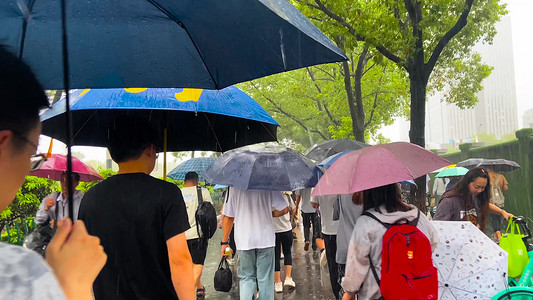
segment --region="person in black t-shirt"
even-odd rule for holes
[[[155,165],[157,153],[155,145],[157,134],[146,120],[129,117],[122,117],[114,121],[114,127],[110,132],[109,150],[112,158],[119,166],[118,174],[107,179],[94,187],[85,194],[79,213],[79,219],[84,221],[89,233],[99,237],[108,257],[107,263],[94,283],[95,299],[177,299],[194,299],[194,282],[192,261],[188,250],[185,233],[189,226],[185,204],[180,189],[175,185],[149,176]]]

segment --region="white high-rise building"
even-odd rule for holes
[[[432,148],[437,145],[472,141],[472,137],[480,133],[494,134],[498,137],[514,132],[518,127],[518,121],[512,40],[510,16],[505,16],[496,26],[497,32],[492,45],[486,44],[475,45],[473,51],[479,52],[485,63],[493,67],[491,75],[482,82],[484,89],[477,94],[479,101],[474,108],[462,110],[456,106],[442,102],[442,92],[429,96],[426,111],[426,144]]]

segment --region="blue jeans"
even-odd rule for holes
[[[274,300],[274,247],[269,248],[246,250],[238,250],[238,267],[237,271],[240,279],[239,285],[240,299],[247,300],[253,300],[257,282],[259,293],[259,299],[264,300]]]

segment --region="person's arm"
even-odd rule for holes
[[[56,233],[49,244],[46,250],[46,261],[52,269],[67,299],[72,300],[90,300],[94,299],[93,292],[93,283],[96,278],[106,263],[107,257],[98,237],[92,236],[88,234],[83,221],[76,221],[73,226],[70,218],[66,218],[58,227]]]
[[[225,254],[225,250],[229,245],[230,244],[225,244],[229,242],[229,237],[234,223],[234,219],[235,218],[226,216],[224,219],[223,234],[222,241],[220,242],[224,243],[221,247],[221,255],[224,256],[228,256]]]
[[[43,199],[40,205],[35,217],[36,219],[36,223],[41,224],[42,224],[46,223],[49,219],[49,213],[48,211],[53,208],[55,204],[55,200],[57,197],[57,193],[52,193]]]
[[[299,206],[301,199],[301,195],[298,195],[298,194],[294,197],[296,198],[295,207],[297,210],[299,207]]]
[[[316,197],[315,196],[311,196],[310,202],[312,207],[316,209],[317,211],[319,207],[319,203]]]
[[[370,267],[370,244],[371,244],[367,230],[370,227],[367,221],[374,221],[359,218],[352,233],[348,248],[345,273],[344,277],[341,284],[343,289],[349,294],[354,295],[360,288],[368,273],[371,272]]]
[[[184,299],[195,300],[195,288],[192,259],[189,251],[184,232],[170,238],[166,241],[168,252],[172,283],[179,299]]]
[[[289,212],[289,208],[287,207],[283,208],[285,209],[279,210],[273,210],[272,212],[272,216],[275,217],[279,217],[284,215],[288,213]]]
[[[514,215],[507,212],[503,209],[502,209],[491,203],[489,205],[489,211],[493,213],[501,215],[505,220],[509,220],[509,217],[514,216]]]

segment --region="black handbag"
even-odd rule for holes
[[[222,257],[217,270],[215,273],[214,280],[214,287],[216,291],[227,292],[231,291],[232,283],[232,273],[229,267],[226,257]]]

